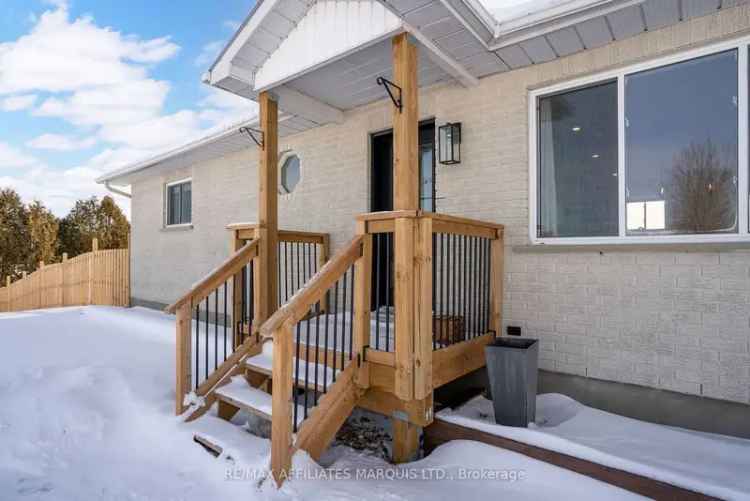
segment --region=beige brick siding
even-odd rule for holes
[[[506,277],[504,323],[522,326],[524,334],[542,339],[541,366],[547,369],[748,403],[750,399],[750,249],[719,248],[709,251],[689,247],[581,248],[553,251],[528,248],[528,90],[713,41],[750,33],[750,7],[738,7],[548,63],[482,79],[475,89],[446,84],[421,91],[420,110],[424,118],[435,117],[437,123],[462,121],[462,164],[437,167],[438,211],[506,224]],[[133,185],[133,293],[136,298],[168,302],[227,255],[228,240],[224,226],[230,222],[255,220],[255,153],[249,151],[165,175],[153,175]],[[390,103],[382,101],[345,114],[345,123],[318,128],[280,141],[281,149],[292,148],[301,158],[301,180],[294,193],[280,197],[280,223],[285,228],[330,232],[334,249],[340,247],[354,232],[354,215],[369,208],[369,133],[390,127]],[[163,184],[192,172],[194,229],[180,232],[162,231]]]

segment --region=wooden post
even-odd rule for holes
[[[419,427],[407,421],[395,418],[392,418],[393,434],[393,440],[392,459],[394,463],[402,463],[411,461],[415,459],[417,455],[419,446]]]
[[[366,356],[365,350],[370,344],[370,318],[372,271],[372,235],[366,233],[366,222],[360,220],[357,224],[357,233],[363,235],[362,256],[355,262],[355,274],[354,283],[356,284],[354,300],[354,310],[355,322],[353,326],[353,346],[354,356],[360,356],[360,366],[354,378],[357,385],[363,388],[369,387],[369,379],[368,364],[364,363]]]
[[[96,256],[98,249],[98,239],[93,237],[92,244],[92,249],[91,253],[89,257],[88,270],[89,275],[88,280],[88,304],[90,305],[94,304],[95,297],[95,285],[94,281],[95,263]]]
[[[258,250],[260,265],[253,271],[258,277],[259,290],[256,291],[256,300],[255,317],[260,326],[278,307],[278,277],[277,273],[278,263],[278,104],[268,92],[261,92],[259,96],[260,112],[260,125],[263,132],[263,139],[259,154],[259,189],[258,228],[257,233],[260,239]]]
[[[394,36],[392,46],[394,83],[401,87],[402,103],[402,110],[393,109],[393,137],[394,171],[393,175],[394,195],[394,210],[419,210],[419,170],[418,147],[419,110],[418,106],[417,47],[410,41],[407,32]]]
[[[503,229],[497,229],[497,238],[491,241],[491,299],[490,326],[490,330],[494,332],[496,336],[502,335],[502,315],[503,293],[504,255],[504,234]]]
[[[415,326],[415,289],[414,236],[415,218],[399,218],[395,220],[394,243],[394,286],[395,314],[395,383],[394,392],[397,397],[403,400],[410,400],[414,398],[413,386],[415,382],[413,378]]]
[[[38,284],[38,289],[37,302],[38,300],[37,308],[41,309],[45,307],[45,294],[47,286],[46,279],[46,274],[44,271],[45,264],[44,261],[40,260],[38,266],[38,271],[39,271],[37,280]]]
[[[393,108],[393,160],[394,210],[419,210],[418,105],[417,48],[405,32],[394,37],[392,41],[392,52],[394,83],[401,88],[401,109]],[[418,320],[417,300],[420,296],[416,289],[418,267],[415,261],[415,236],[418,222],[413,218],[399,218],[394,221],[394,265],[395,269],[394,288],[395,310],[395,371],[394,394],[403,401],[415,399],[415,340],[417,336]],[[395,460],[406,460],[414,456],[418,446],[418,430],[413,425],[393,418],[393,447]]]
[[[62,262],[60,267],[61,273],[60,282],[61,280],[61,296],[60,294],[61,301],[60,306],[67,306],[66,295],[67,289],[66,282],[66,278],[68,274],[68,266],[69,268],[68,259],[68,255],[66,251],[62,255]]]
[[[233,334],[233,341],[235,349],[242,343],[242,336],[239,329],[245,327],[239,325],[242,317],[242,281],[243,271],[234,275],[232,279],[232,308],[231,312],[232,316]],[[230,256],[238,251],[243,245],[243,240],[239,239],[239,230],[233,230],[231,233],[230,248]],[[255,297],[250,300],[255,300]]]
[[[433,306],[432,302],[433,290],[433,236],[432,219],[428,217],[423,217],[416,220],[415,237],[415,258],[416,270],[415,277],[414,302],[416,306],[415,317],[414,366],[414,398],[421,400],[431,395],[433,389],[432,385],[433,327]]]
[[[328,234],[324,234],[321,245],[321,251],[318,257],[318,270],[322,269],[323,265],[327,262],[329,258],[330,248],[330,238]],[[320,307],[322,312],[328,312],[328,295],[324,294],[320,301]],[[368,276],[367,281],[372,280]]]
[[[292,373],[293,347],[293,331],[291,326],[285,326],[273,333],[272,392],[272,425],[271,436],[272,440],[271,459],[271,468],[274,477],[279,487],[287,477],[291,466],[292,452],[292,434],[293,414],[291,406],[293,387]]]
[[[189,393],[192,379],[191,359],[191,320],[192,305],[189,301],[182,304],[178,309],[176,313],[176,381],[175,409],[176,415],[181,415],[187,408],[184,403],[184,397]]]

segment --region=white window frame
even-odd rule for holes
[[[529,234],[532,245],[666,244],[673,243],[725,243],[750,242],[749,219],[748,211],[750,192],[748,181],[749,161],[748,144],[749,121],[748,112],[748,87],[750,80],[748,73],[748,48],[750,37],[743,37],[638,63],[537,89],[530,90],[528,94],[529,136]],[[733,49],[737,49],[738,58],[738,179],[738,232],[730,234],[703,234],[626,236],[626,226],[625,167],[626,163],[625,140],[625,77],[631,74]],[[542,97],[614,80],[618,83],[618,205],[619,235],[606,237],[537,237],[538,211],[538,100]]]
[[[190,177],[170,182],[165,184],[164,193],[164,227],[169,228],[192,227],[192,217],[193,213],[192,206],[192,178]],[[188,182],[191,182],[191,221],[186,223],[170,224],[168,223],[169,219],[169,188],[172,186],[183,184]]]

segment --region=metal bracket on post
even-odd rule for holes
[[[395,107],[397,107],[400,114],[403,110],[402,91],[401,87],[383,77],[377,77],[376,84],[384,86],[387,92]],[[395,97],[392,88],[397,89],[398,93],[398,98]]]
[[[258,147],[263,148],[264,142],[264,134],[262,130],[256,129],[249,127],[241,127],[239,130],[240,134],[246,134],[255,142]]]

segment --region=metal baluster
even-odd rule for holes
[[[318,302],[316,306],[315,345],[315,365],[314,388],[314,405],[317,405],[318,401],[318,391],[319,377],[318,379],[319,357],[320,348],[319,341],[320,334],[319,327],[320,309],[319,307],[320,303]]]
[[[450,237],[451,241],[451,252],[452,256],[451,261],[452,280],[451,295],[451,317],[456,317],[456,302],[457,298],[456,289],[456,235],[452,233]],[[447,344],[452,344],[454,338],[456,334],[456,327],[459,325],[457,320],[451,318],[451,328],[449,330],[449,338]]]
[[[286,298],[285,303],[289,302],[289,297],[290,299],[292,293],[291,286],[290,282],[293,278],[291,267],[292,258],[291,257],[290,247],[288,241],[285,244],[285,288]]]
[[[435,313],[437,310],[437,304],[436,300],[437,296],[436,292],[437,284],[437,270],[436,247],[437,234],[432,233],[432,286],[431,284],[432,292],[432,303],[431,314],[433,318],[433,324],[432,331],[430,334],[432,337],[433,351],[436,347],[436,337],[434,334],[436,331],[434,324]]]
[[[441,298],[442,296],[441,305],[441,315],[440,336],[441,342],[444,338],[446,325],[446,311],[448,303],[448,292],[447,288],[448,272],[447,260],[446,259],[447,254],[446,235],[445,233],[441,233]]]
[[[347,272],[345,272],[342,279],[343,279],[343,297],[342,320],[342,333],[341,356],[341,369],[343,370],[345,366],[346,337],[346,333],[347,297]]]
[[[385,340],[386,346],[386,351],[390,352],[390,301],[391,297],[390,290],[391,258],[390,245],[391,237],[391,233],[385,233],[386,239],[386,268],[387,266],[386,275],[386,281],[385,285],[386,291],[386,320],[385,318],[386,336]],[[394,326],[394,332],[395,330],[395,324]]]
[[[227,332],[228,310],[227,305],[228,293],[227,291],[228,287],[228,283],[226,280],[223,285],[223,294],[224,298],[223,305],[223,315],[224,313],[223,322],[223,331],[224,339],[223,346],[224,358],[225,362],[227,358]]]
[[[200,320],[199,311],[199,305],[197,305],[195,309],[195,317],[196,321],[195,334],[195,389],[197,389],[199,385],[199,351],[200,347],[199,340],[199,324]]]
[[[281,303],[281,259],[277,259],[276,264],[278,269],[279,277],[277,283],[276,281],[277,286],[276,287],[279,298],[279,306],[285,303]],[[277,258],[281,253],[281,242],[279,242],[277,248]],[[283,244],[286,245],[286,243]]]
[[[247,284],[246,269],[244,266],[241,271],[241,307],[239,329],[239,334],[240,344],[244,343],[244,327],[246,319],[246,290]]]
[[[330,297],[328,297],[327,306],[325,313],[324,344],[324,362],[323,367],[324,371],[323,378],[323,392],[325,393],[327,390],[327,365],[328,359],[329,321],[330,301]],[[326,291],[326,295],[329,296],[329,291]]]
[[[249,311],[248,318],[249,333],[252,333],[252,329],[255,311],[254,294],[254,265],[252,261],[246,266],[248,273],[249,277],[248,290],[248,300],[249,304],[248,307]],[[259,331],[256,331],[256,341],[260,341],[260,335]]]
[[[205,307],[206,311],[205,322],[206,322],[205,327],[205,373],[206,379],[208,378],[209,348],[209,342],[208,338],[209,332],[209,299],[210,298],[206,297],[205,302]]]
[[[297,431],[298,415],[298,406],[299,394],[298,387],[300,364],[301,335],[301,327],[300,323],[297,323],[296,328],[296,346],[295,369],[293,384],[293,389],[294,419],[293,428],[295,432]]]
[[[484,290],[484,302],[486,310],[484,313],[484,321],[485,329],[488,333],[490,329],[490,315],[492,315],[492,305],[490,301],[490,290],[492,287],[492,242],[488,239],[484,246],[485,247],[484,260],[486,267],[485,275],[487,284]],[[494,335],[498,335],[497,331]]]
[[[218,306],[218,288],[213,292],[214,296],[215,315],[214,340],[214,371],[218,366]]]
[[[474,264],[474,271],[473,275],[474,279],[474,329],[475,334],[480,335],[479,328],[479,272],[481,269],[479,265],[479,238],[475,236],[473,245],[474,251],[474,256],[473,260]]]
[[[377,250],[374,255],[375,257],[375,318],[376,328],[375,349],[380,350],[380,317],[379,313],[380,305],[380,263],[382,255],[381,234],[374,234],[374,239],[376,244],[375,247]]]
[[[306,336],[305,359],[304,363],[305,365],[305,377],[304,388],[305,392],[304,399],[304,419],[307,419],[308,413],[308,386],[309,376],[310,354],[310,319],[308,318],[306,322]]]
[[[299,247],[299,243],[295,243],[294,246],[296,257],[296,272],[297,284],[294,289],[294,293],[299,289],[300,285],[300,281],[301,261],[300,251]]]
[[[336,352],[338,337],[337,339],[338,331],[338,317],[337,319],[338,311],[338,281],[336,281],[334,287],[334,304],[333,313],[334,321],[333,328],[334,326],[333,361],[333,366],[332,379],[335,384],[336,378],[336,363],[337,361]]]
[[[469,338],[468,327],[467,295],[468,262],[467,261],[467,236],[462,234],[462,251],[463,259],[462,288],[462,314],[464,318],[464,337]]]
[[[351,273],[350,302],[350,326],[349,349],[349,360],[352,360],[353,348],[353,337],[354,315],[354,298],[355,280],[355,276],[354,267],[352,266],[350,267]]]

